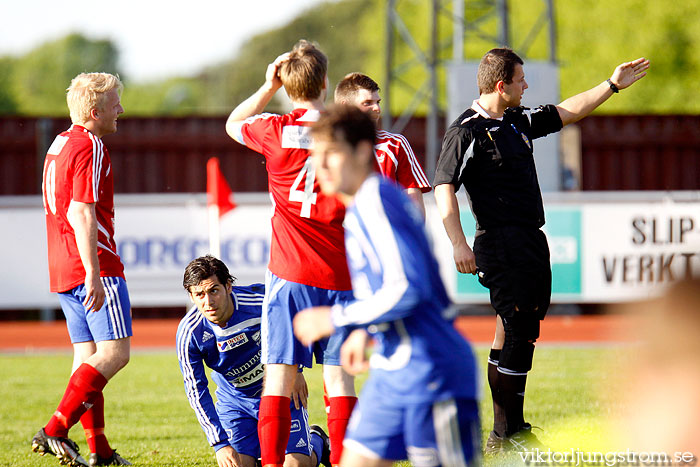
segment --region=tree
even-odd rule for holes
[[[199,77],[205,84],[207,91],[203,107],[206,112],[227,113],[235,106],[257,90],[264,80],[265,67],[281,53],[289,50],[300,38],[316,42],[329,58],[330,97],[336,83],[347,73],[355,71],[368,71],[364,66],[370,55],[382,53],[382,48],[371,45],[379,43],[378,38],[379,31],[375,31],[371,34],[365,34],[363,25],[368,14],[377,15],[379,11],[375,7],[377,0],[352,0],[346,1],[324,3],[302,12],[287,25],[254,36],[243,45],[235,59],[206,69]],[[273,101],[267,110],[283,112],[282,103]]]
[[[8,57],[0,57],[0,115],[9,115],[17,113],[17,104],[12,91],[12,77],[15,64],[15,59]]]
[[[79,34],[71,34],[61,39],[43,44],[26,55],[16,60],[11,79],[13,92],[19,111],[24,114],[37,115],[65,115],[67,110],[65,95],[71,79],[82,72],[106,72],[118,74],[117,62],[119,53],[110,40],[91,40]]]

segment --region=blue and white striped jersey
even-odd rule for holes
[[[224,328],[214,324],[205,318],[196,306],[191,309],[180,322],[176,338],[177,354],[184,381],[187,397],[211,446],[228,444],[228,438],[221,424],[208,388],[208,383],[204,365],[212,369],[212,378],[217,385],[216,394],[219,405],[233,403],[240,398],[261,398],[264,368],[261,360],[260,329],[263,297],[265,289],[263,284],[255,284],[247,286],[234,286],[231,295],[234,305],[234,313]]]
[[[440,276],[438,265],[432,253],[424,227],[424,220],[410,199],[396,185],[374,174],[366,180],[356,194],[353,205],[348,208],[345,220],[347,257],[356,301],[344,307],[337,305],[333,307],[332,320],[336,327],[365,327],[375,338],[378,346],[370,359],[371,374],[368,382],[395,396],[397,402],[425,402],[457,397],[477,399],[475,360],[469,345],[453,326],[453,317],[448,315],[450,302]]]

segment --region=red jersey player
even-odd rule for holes
[[[102,136],[116,132],[118,116],[123,112],[119,97],[123,87],[118,77],[105,73],[83,73],[73,79],[67,93],[67,100],[73,125],[57,137],[47,152],[42,183],[47,229],[50,287],[52,292],[57,292],[74,349],[73,372],[60,404],[47,424],[32,438],[32,451],[53,454],[67,465],[131,465],[111,448],[104,434],[104,400],[102,391],[109,379],[128,363],[130,352],[131,320],[130,303],[121,261],[117,254],[114,238],[113,176],[109,155],[101,140]],[[83,425],[90,451],[89,464],[79,455],[77,443],[67,438],[69,429],[80,420]]]
[[[431,186],[408,141],[404,136],[379,129],[381,113],[379,90],[378,84],[368,76],[360,73],[349,73],[336,86],[334,98],[336,103],[352,105],[367,113],[374,122],[377,129],[374,152],[378,168],[382,174],[398,183],[406,189],[406,193],[415,201],[425,217],[425,209],[422,194],[431,190]]]
[[[258,91],[234,109],[227,121],[226,130],[233,139],[265,156],[270,192],[274,207],[270,256],[267,274],[262,326],[262,358],[265,365],[265,382],[260,406],[259,433],[263,465],[282,465],[290,427],[289,398],[299,365],[311,367],[313,352],[317,361],[324,364],[324,381],[331,397],[328,425],[331,442],[331,463],[338,464],[346,425],[356,400],[353,379],[340,368],[339,350],[345,335],[336,335],[315,348],[304,346],[293,336],[292,319],[296,312],[314,305],[344,303],[353,298],[345,254],[343,222],[345,209],[341,202],[320,192],[309,150],[311,146],[310,127],[320,117],[327,91],[327,57],[311,43],[302,40],[295,45],[291,52],[281,55],[267,67],[265,83]],[[261,112],[283,84],[295,110],[285,115],[265,114]]]

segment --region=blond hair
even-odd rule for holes
[[[90,121],[90,112],[94,109],[103,110],[104,102],[106,98],[106,93],[115,88],[120,95],[123,89],[123,85],[118,76],[107,73],[81,73],[72,80],[67,92],[67,102],[72,122],[76,124],[81,124]]]
[[[279,76],[290,99],[294,101],[311,101],[319,97],[324,87],[327,70],[327,57],[312,43],[301,39],[293,48],[287,61],[282,63],[279,70]]]

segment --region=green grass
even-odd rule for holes
[[[216,461],[186,399],[176,357],[174,353],[135,353],[128,366],[117,375],[105,389],[107,434],[113,447],[137,466],[216,466]],[[618,381],[616,371],[604,370],[605,362],[619,362],[629,353],[626,347],[554,347],[540,346],[536,353],[534,368],[528,380],[526,404],[526,419],[545,430],[535,432],[551,449],[566,450],[571,448],[599,450],[606,446],[606,423],[620,408],[615,398]],[[61,398],[70,369],[71,357],[69,353],[28,355],[0,355],[0,466],[57,466],[55,457],[41,457],[29,450],[30,439],[39,428],[45,424]],[[310,391],[310,422],[325,426],[320,371],[316,369],[306,373]],[[480,348],[477,352],[481,367],[482,399],[481,408],[484,441],[492,425],[491,402],[484,369],[488,349]],[[88,450],[79,424],[71,430],[70,436],[79,443],[83,454]],[[485,459],[484,465],[504,465],[505,459]]]

